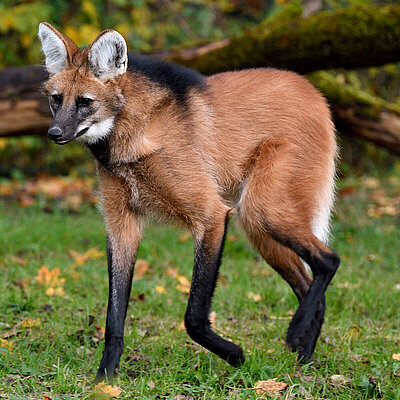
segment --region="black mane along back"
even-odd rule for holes
[[[143,74],[145,76],[151,81],[156,83],[162,87],[169,89],[176,97],[178,103],[183,104],[185,103],[187,92],[194,87],[201,91],[206,89],[206,78],[195,70],[178,65],[171,62],[168,62],[149,56],[133,54],[129,54],[128,59],[128,71],[130,72]]]

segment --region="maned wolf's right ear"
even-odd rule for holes
[[[126,42],[121,34],[113,30],[106,30],[101,33],[94,41],[90,47],[89,54],[89,67],[91,72],[97,77],[101,79],[111,79],[126,72],[127,68],[128,59]]]
[[[71,62],[73,54],[79,50],[78,46],[70,39],[64,35],[47,22],[43,22],[39,24],[38,35],[42,44],[42,50],[45,56],[45,62],[47,70],[51,74],[55,74],[61,72],[66,69],[68,63]]]

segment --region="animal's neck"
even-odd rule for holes
[[[153,153],[161,148],[159,132],[160,127],[157,123],[160,106],[166,101],[167,96],[150,96],[150,91],[142,85],[136,88],[132,79],[126,79],[124,83],[124,95],[126,99],[126,103],[121,111],[115,118],[113,130],[108,137],[91,145],[87,145],[89,149],[98,162],[104,167],[110,171],[115,170],[119,165],[132,163],[145,156]]]

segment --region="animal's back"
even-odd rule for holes
[[[246,180],[254,167],[256,158],[260,157],[260,146],[272,146],[278,152],[287,154],[284,160],[280,161],[280,180],[284,180],[297,202],[310,213],[314,232],[322,241],[327,242],[329,219],[334,197],[334,183],[336,147],[334,130],[329,109],[325,99],[306,79],[292,72],[269,69],[255,69],[218,74],[208,78],[213,106],[216,145],[214,156],[218,167],[217,178],[222,188],[222,195],[237,206],[241,199]],[[265,170],[265,180],[274,160],[271,154],[264,155],[265,161],[257,163],[257,168]],[[279,185],[271,190],[279,191]]]

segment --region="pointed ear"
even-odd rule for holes
[[[68,63],[70,63],[75,52],[79,50],[76,44],[70,39],[64,35],[47,22],[43,22],[39,24],[38,36],[42,44],[42,50],[45,56],[45,64],[47,69],[50,74],[56,74],[66,69]]]
[[[123,36],[116,31],[112,30],[105,30],[95,40],[90,47],[89,52],[89,67],[91,72],[97,77],[101,79],[111,79],[126,72],[128,60],[127,51],[127,46]]]

